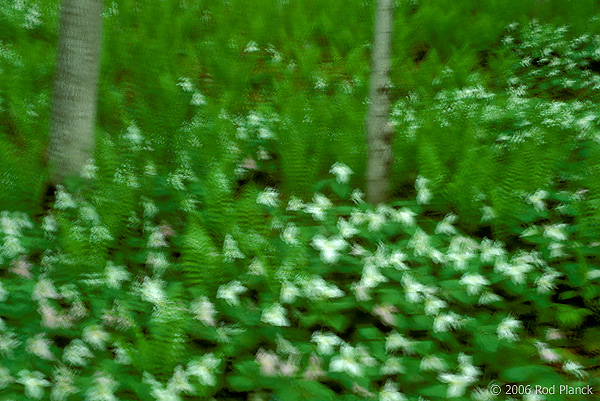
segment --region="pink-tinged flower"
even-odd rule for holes
[[[256,162],[253,158],[249,157],[246,157],[243,162],[242,167],[248,170],[258,170],[258,167]]]
[[[11,262],[11,267],[9,271],[23,278],[32,279],[32,274],[29,269],[31,268],[31,264],[30,264],[23,255],[19,259]]]
[[[277,373],[277,369],[280,363],[279,357],[272,351],[266,351],[262,348],[257,352],[256,359],[260,365],[262,373],[267,376],[273,376]]]
[[[395,324],[395,318],[394,313],[398,311],[396,307],[392,305],[378,305],[373,308],[373,314],[377,316],[381,319],[383,323],[389,326]]]
[[[174,234],[176,234],[172,227],[167,223],[165,222],[161,222],[163,223],[159,226],[159,230],[165,239],[166,238],[176,235]]]
[[[307,380],[317,380],[323,376],[325,376],[325,373],[322,368],[322,359],[313,353],[309,358],[309,365],[304,374],[304,378]]]

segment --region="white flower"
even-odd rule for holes
[[[193,92],[195,88],[190,79],[191,78],[183,78],[183,77],[179,79],[179,83],[177,85],[181,87],[185,92]]]
[[[433,325],[434,332],[445,332],[452,328],[456,329],[463,325],[465,320],[464,318],[454,312],[450,312],[445,314],[441,314],[435,317]]]
[[[149,237],[147,245],[150,248],[168,247],[168,243],[165,241],[165,237],[161,230],[157,227],[152,229],[152,232]]]
[[[392,352],[397,350],[402,349],[403,353],[410,354],[414,353],[414,347],[417,343],[414,341],[409,339],[394,331],[388,335],[386,339],[385,347],[387,352]]]
[[[240,281],[234,280],[227,284],[220,286],[217,293],[217,298],[224,299],[229,305],[234,306],[239,306],[239,295],[248,289],[242,285]]]
[[[479,274],[472,274],[468,273],[464,274],[459,282],[467,287],[467,293],[470,295],[476,295],[480,293],[483,286],[489,285],[490,283],[486,278]]]
[[[402,252],[398,250],[394,251],[393,251],[389,258],[389,263],[395,268],[402,271],[405,270],[409,270],[409,269],[404,262],[407,258],[407,255]]]
[[[409,247],[413,249],[416,256],[424,256],[428,254],[430,249],[430,245],[429,241],[430,239],[426,232],[421,229],[422,228],[417,228],[414,234],[407,244]]]
[[[304,292],[308,298],[313,299],[332,298],[336,298],[343,297],[344,295],[343,291],[333,284],[328,283],[322,278],[317,276],[305,283],[304,288]]]
[[[207,103],[205,98],[203,94],[197,91],[193,94],[190,104],[193,106],[199,106],[206,105]]]
[[[44,216],[43,220],[42,229],[47,232],[56,232],[58,229],[58,224],[53,214],[50,213],[45,216]]]
[[[406,369],[402,364],[400,358],[396,357],[389,357],[381,368],[381,374],[386,375],[394,375],[402,373],[405,373]]]
[[[304,206],[304,204],[300,198],[293,196],[292,196],[289,201],[286,210],[291,211],[297,211],[301,210]]]
[[[249,53],[257,52],[260,50],[257,43],[256,42],[251,40],[252,41],[249,41],[244,51],[244,52]]]
[[[425,300],[424,305],[424,309],[426,314],[429,315],[434,315],[434,316],[438,314],[440,309],[445,308],[447,307],[447,303],[444,301],[434,296],[428,296]]]
[[[349,182],[350,178],[350,175],[354,174],[354,173],[349,167],[342,163],[335,163],[331,168],[330,173],[334,174],[336,177],[337,182],[341,184],[345,184]]]
[[[180,365],[176,367],[176,368],[171,378],[167,384],[167,389],[175,393],[179,393],[184,392],[184,393],[193,394],[195,391],[194,387],[189,383],[188,378],[189,373],[183,369],[184,368]]]
[[[335,236],[330,239],[325,238],[321,235],[316,235],[313,239],[312,243],[313,247],[317,249],[321,252],[320,256],[322,261],[326,263],[331,264],[335,263],[339,258],[339,252],[347,247],[348,243],[341,237]]]
[[[433,371],[431,370],[440,371],[446,369],[446,365],[443,360],[438,357],[434,355],[426,355],[421,361],[420,366],[420,370],[425,371]]]
[[[368,230],[371,231],[379,231],[385,223],[386,221],[385,215],[383,213],[377,212],[368,211],[366,214],[366,217],[369,224],[368,226]]]
[[[562,223],[564,224],[558,224],[548,225],[544,226],[544,231],[543,235],[548,238],[554,241],[566,241],[568,238],[564,231],[569,225]]]
[[[279,203],[278,196],[279,198],[279,193],[274,188],[268,187],[258,194],[257,201],[258,204],[267,206],[272,207],[277,207]]]
[[[5,333],[0,333],[0,354],[7,356],[12,356],[13,352],[13,349],[17,347],[20,343],[20,341],[16,339],[16,335],[10,331]]]
[[[548,196],[548,192],[544,191],[545,190],[538,189],[535,193],[527,197],[527,201],[533,205],[539,211],[547,210],[546,209],[546,205],[544,201],[547,197]]]
[[[297,244],[299,243],[297,239],[299,235],[300,231],[295,224],[291,223],[288,223],[281,235],[282,240],[287,243],[290,244]]]
[[[342,340],[334,334],[329,332],[324,334],[319,331],[312,333],[311,342],[315,342],[317,345],[317,350],[320,354],[325,355],[329,355],[334,351],[334,347],[341,344]]]
[[[457,219],[456,215],[450,213],[446,215],[442,221],[438,223],[435,229],[435,234],[441,234],[452,235],[457,234],[456,228],[452,225]]]
[[[196,300],[191,303],[190,307],[190,311],[194,316],[197,319],[201,320],[205,325],[214,326],[216,325],[215,317],[216,311],[213,304],[209,300],[206,296],[202,296],[201,298]]]
[[[63,354],[63,360],[68,363],[73,365],[80,366],[86,366],[88,362],[85,358],[91,358],[94,356],[84,342],[80,339],[74,339],[70,344],[65,347]]]
[[[272,306],[264,310],[261,316],[261,320],[262,322],[276,326],[290,326],[290,321],[285,317],[286,309],[282,305],[278,303],[274,303]]]
[[[402,278],[402,284],[404,288],[405,292],[405,296],[408,302],[414,303],[416,302],[420,302],[422,298],[422,291],[424,290],[424,286],[420,283],[415,280],[408,274],[404,274]]]
[[[495,302],[502,301],[502,297],[494,293],[487,291],[482,294],[479,299],[478,302],[479,305],[486,305]]]
[[[93,401],[119,401],[114,395],[114,391],[118,388],[119,384],[109,375],[100,371],[95,373],[94,385],[86,391],[86,400]]]
[[[9,258],[13,259],[26,252],[25,248],[21,244],[19,237],[8,235],[10,236],[5,236],[4,240],[4,244],[1,249],[2,253]]]
[[[162,273],[169,266],[169,262],[165,253],[162,252],[150,251],[146,259],[146,264],[151,267],[155,273]]]
[[[44,374],[38,371],[31,372],[28,370],[21,370],[18,374],[20,378],[15,381],[21,384],[25,387],[25,395],[29,398],[33,398],[38,399],[42,397],[44,393],[44,387],[48,387],[51,385],[49,381],[45,379]]]
[[[363,301],[367,301],[371,299],[369,292],[372,289],[366,285],[366,283],[362,282],[357,283],[353,283],[351,287],[352,291],[354,291],[356,299],[360,302]]]
[[[352,224],[346,221],[344,218],[340,217],[337,224],[340,234],[342,238],[350,238],[359,233],[359,230]]]
[[[600,278],[600,269],[592,269],[594,270],[589,270],[586,275],[587,279],[590,280],[594,280]]]
[[[69,193],[66,191],[62,185],[57,185],[56,190],[57,188],[56,194],[55,207],[60,210],[65,210],[71,208],[76,208],[76,204]]]
[[[366,202],[364,202],[364,198],[365,194],[359,189],[354,189],[354,190],[351,195],[351,201],[357,204],[362,204]]]
[[[495,210],[492,207],[488,206],[484,206],[481,208],[482,214],[481,222],[487,222],[497,218],[497,214]]]
[[[231,261],[238,259],[245,258],[245,256],[239,249],[237,242],[230,233],[225,236],[223,248],[223,252],[226,260]]]
[[[480,248],[480,257],[481,261],[486,262],[492,262],[501,258],[507,253],[503,246],[502,242],[489,240],[488,238],[484,238],[481,243]]]
[[[495,264],[494,270],[498,271],[505,275],[509,277],[514,284],[524,284],[526,280],[526,273],[530,272],[533,268],[533,266],[527,263],[511,264],[502,261]]]
[[[260,347],[256,355],[256,359],[260,365],[262,374],[266,376],[272,376],[277,373],[277,369],[281,362],[278,356],[272,351],[266,351]]]
[[[145,277],[140,289],[141,294],[141,298],[146,301],[152,303],[156,305],[162,303],[166,301],[166,295],[163,289],[164,281],[157,279],[152,279],[149,277]]]
[[[220,360],[213,355],[211,352],[202,357],[200,361],[195,361],[188,363],[186,371],[190,376],[196,376],[202,385],[212,386],[216,385],[216,380],[215,376],[213,372],[218,366],[220,364]]]
[[[497,328],[497,333],[500,339],[505,339],[510,341],[514,341],[518,340],[518,335],[514,331],[522,326],[522,322],[519,321],[510,316],[504,318]]]
[[[417,190],[417,204],[428,204],[432,197],[431,191],[427,187],[429,180],[421,176],[419,176],[416,181],[415,186]]]
[[[537,292],[541,294],[545,293],[549,293],[556,288],[556,283],[555,285],[554,280],[562,275],[562,274],[552,269],[548,268],[543,275],[536,279],[535,283],[538,287]]]
[[[588,374],[584,371],[583,370],[583,366],[576,362],[571,360],[564,362],[563,369],[564,371],[580,378],[581,379],[582,379]]]
[[[392,220],[394,221],[410,227],[415,225],[416,223],[415,217],[417,214],[408,208],[404,207],[397,211],[392,214]]]
[[[109,338],[109,334],[105,331],[98,325],[92,325],[87,327],[83,330],[82,337],[84,341],[91,345],[98,350],[102,350],[106,348],[106,342]]]
[[[467,387],[477,381],[477,379],[471,376],[460,374],[462,375],[458,375],[447,373],[443,373],[438,376],[439,380],[445,383],[448,383],[449,385],[447,392],[447,397],[449,398],[460,397],[464,395]]]
[[[49,360],[55,359],[52,353],[50,349],[51,341],[45,338],[45,333],[38,333],[36,336],[27,340],[27,351],[41,358]]]
[[[353,376],[361,376],[362,372],[362,368],[359,363],[356,359],[356,352],[354,348],[348,344],[342,344],[341,351],[341,355],[334,356],[331,360],[329,370],[332,372],[345,372]]]
[[[408,399],[400,392],[399,393],[397,384],[390,380],[388,380],[383,387],[379,394],[379,401],[404,401]]]
[[[42,277],[36,284],[33,290],[32,299],[39,301],[44,300],[48,298],[56,299],[60,298],[60,297],[53,284],[49,279]]]
[[[115,289],[119,289],[121,286],[121,282],[128,280],[132,275],[126,270],[124,266],[115,266],[110,260],[107,264],[105,271],[105,277],[106,285],[110,288]]]
[[[300,296],[300,292],[298,288],[291,283],[286,280],[283,280],[280,295],[281,302],[286,303],[292,303],[295,301],[296,297]]]

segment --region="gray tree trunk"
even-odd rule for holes
[[[52,116],[48,157],[50,168],[50,179],[55,185],[63,182],[66,177],[80,174],[83,167],[92,156],[94,144],[94,126],[96,114],[101,45],[103,0],[62,0],[61,5],[60,26],[57,61],[52,108]]]
[[[389,79],[391,46],[393,23],[393,11],[394,5],[393,0],[378,0],[372,53],[372,69],[370,81],[369,106],[366,125],[366,134],[368,149],[368,155],[366,176],[367,182],[367,202],[375,205],[386,201],[389,184],[389,176],[392,160],[391,140],[392,136],[392,127],[388,119],[389,109]]]

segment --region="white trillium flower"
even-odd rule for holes
[[[279,198],[279,193],[274,188],[268,187],[261,192],[259,194],[257,198],[257,203],[263,205],[271,207],[277,207],[279,203],[278,196]]]
[[[282,305],[278,303],[274,303],[272,306],[264,310],[261,316],[261,320],[262,322],[276,326],[290,326],[289,320],[285,317],[286,309]]]
[[[393,352],[397,350],[402,349],[403,353],[408,354],[414,354],[414,348],[417,343],[413,340],[409,339],[394,331],[387,336],[385,346],[387,352]]]
[[[395,212],[392,215],[392,220],[396,222],[400,222],[402,224],[406,226],[414,226],[416,223],[416,218],[415,220],[416,213],[409,209],[405,207]]]
[[[45,337],[45,333],[39,333],[33,338],[27,339],[27,351],[41,358],[49,360],[55,359],[52,353],[50,349],[51,341]],[[0,384],[0,388],[2,387]]]
[[[207,325],[211,326],[215,326],[216,324],[215,316],[217,312],[214,308],[214,306],[206,296],[202,296],[202,297],[192,302],[189,309],[196,319],[198,319]]]
[[[167,389],[176,393],[184,393],[191,394],[195,393],[195,388],[190,384],[188,379],[189,373],[180,365],[176,367],[176,368],[171,378],[167,384]]]
[[[312,333],[311,342],[315,342],[317,345],[317,351],[322,355],[329,355],[333,352],[335,347],[339,345],[343,342],[338,336],[334,334],[329,332],[324,334],[319,331]]]
[[[44,393],[44,387],[48,387],[52,384],[47,380],[46,381],[44,374],[38,371],[32,372],[28,370],[21,370],[18,375],[20,377],[15,381],[21,384],[25,387],[25,394],[28,398],[41,399]]]
[[[548,238],[554,241],[566,241],[568,238],[564,230],[569,226],[563,223],[559,224],[548,225],[544,226],[544,231],[543,233],[544,237]]]
[[[527,197],[527,201],[533,205],[538,211],[542,211],[546,210],[546,204],[544,200],[548,197],[548,192],[544,191],[545,190],[538,189],[535,193]]]
[[[510,341],[514,341],[518,340],[518,336],[514,331],[522,326],[522,321],[517,320],[510,316],[504,318],[497,328],[497,333],[500,339],[505,339]]]
[[[457,221],[457,216],[453,214],[447,214],[442,221],[438,223],[435,229],[435,234],[441,234],[452,235],[457,234],[457,229],[452,225]]]
[[[116,266],[109,260],[105,269],[105,277],[106,285],[110,288],[115,289],[119,289],[121,286],[121,282],[128,280],[132,275],[126,270],[124,266]]]
[[[83,330],[82,337],[84,341],[85,341],[93,347],[98,350],[102,350],[106,348],[106,343],[110,336],[108,332],[102,330],[101,326],[97,325],[93,325],[87,327]]]
[[[68,363],[77,366],[86,366],[88,362],[86,358],[93,358],[93,354],[84,342],[80,339],[74,339],[70,344],[65,347],[63,354],[63,360]]]
[[[401,364],[401,359],[397,357],[390,357],[386,359],[384,364],[381,368],[381,374],[386,375],[393,375],[405,373],[406,371],[405,367]]]
[[[363,204],[365,203],[364,199],[365,195],[360,189],[356,189],[352,192],[351,197],[351,201],[355,203],[356,204]]]
[[[317,276],[304,283],[304,292],[308,298],[313,299],[320,299],[339,298],[344,296],[344,292],[336,286],[332,284],[327,283],[324,279],[319,276]]]
[[[362,368],[360,364],[357,360],[356,352],[354,348],[348,344],[343,344],[340,351],[342,355],[335,356],[331,359],[330,366],[329,370],[333,372],[345,372],[352,376],[362,376]]]
[[[321,235],[318,235],[313,238],[312,245],[321,252],[321,260],[326,263],[331,264],[336,263],[340,256],[339,252],[347,247],[348,243],[341,237],[335,236],[330,239],[328,239]]]
[[[226,234],[223,247],[223,252],[226,259],[231,262],[236,259],[241,259],[246,257],[239,249],[238,244],[231,234]]]
[[[331,168],[330,173],[334,174],[336,177],[337,182],[341,184],[345,184],[349,182],[350,178],[350,176],[355,173],[346,165],[342,163],[335,163]]]
[[[468,386],[476,382],[478,380],[474,377],[470,376],[461,374],[461,375],[452,374],[448,373],[443,373],[438,376],[440,381],[450,384],[447,391],[447,397],[450,398],[460,397],[464,395]]]
[[[239,306],[239,295],[248,289],[242,285],[240,281],[234,280],[227,284],[220,286],[217,292],[217,298],[224,299],[229,305],[234,306]]]
[[[220,360],[211,353],[204,355],[199,361],[193,361],[188,363],[186,371],[189,375],[197,377],[202,385],[212,386],[216,385],[216,379],[214,373],[213,373],[220,363]]]
[[[406,401],[407,399],[403,394],[398,391],[398,385],[392,381],[388,379],[379,394],[379,401]]]
[[[257,52],[260,50],[257,43],[256,42],[251,40],[252,41],[249,41],[245,48],[244,52],[249,53]]]
[[[479,274],[472,274],[468,273],[463,275],[459,282],[467,287],[467,293],[470,295],[478,295],[481,291],[482,287],[489,285],[491,283],[485,277]]]
[[[149,277],[145,277],[140,289],[141,297],[143,300],[152,303],[156,305],[162,303],[166,301],[166,295],[163,289],[164,281],[157,279],[152,279]]]
[[[286,280],[283,281],[281,290],[280,294],[280,298],[281,302],[286,303],[293,303],[300,294],[300,290],[294,285]]]
[[[359,230],[351,223],[347,222],[344,218],[340,217],[337,224],[340,234],[342,238],[350,238],[359,233]]]
[[[563,368],[564,371],[580,378],[581,379],[585,378],[587,374],[583,369],[583,366],[575,361],[569,360],[564,363]]]
[[[438,357],[434,355],[427,355],[422,358],[420,365],[420,370],[425,371],[441,371],[447,368],[443,360]]]

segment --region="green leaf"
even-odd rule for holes
[[[501,374],[502,379],[508,382],[520,383],[532,380],[539,377],[543,377],[549,373],[552,372],[552,368],[547,366],[531,365],[521,366],[505,369]]]

